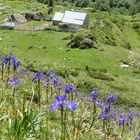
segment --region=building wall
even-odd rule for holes
[[[89,16],[87,14],[84,22],[83,27],[84,28],[88,28],[89,22]]]
[[[70,24],[69,27],[70,29],[77,30],[81,28],[81,26],[80,25]]]
[[[60,21],[54,21],[53,19],[53,25],[60,25],[58,24],[62,22]]]

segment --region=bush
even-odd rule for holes
[[[78,80],[77,86],[76,86],[78,91],[81,90],[79,91],[87,92],[92,91],[94,87],[96,87],[98,86],[94,83],[90,81],[81,81],[83,82],[79,81]]]
[[[110,81],[114,81],[114,79],[112,78],[113,77],[107,74],[107,70],[105,69],[99,69],[91,68],[87,66],[86,66],[85,70],[86,70],[88,75],[93,78],[98,79]]]
[[[69,68],[60,68],[62,69],[57,69],[55,70],[56,74],[64,78],[69,78],[67,77],[72,76],[76,77],[80,74],[79,73],[77,70]]]
[[[75,5],[78,7],[87,7],[89,3],[89,0],[77,0]]]
[[[110,11],[109,2],[105,0],[98,0],[98,2],[97,0],[93,6],[93,8],[94,8],[101,11]]]
[[[66,45],[70,47],[70,48],[74,48],[85,49],[96,48],[96,39],[95,35],[90,34],[88,33],[89,34],[83,33],[85,34],[81,33],[83,34],[80,33],[79,35],[79,33],[77,34],[73,36],[72,35],[71,41]]]
[[[125,43],[123,47],[127,49],[131,49],[131,47],[130,43]]]
[[[140,7],[139,9],[140,5],[140,2],[136,2],[128,0],[94,0],[92,6],[94,9],[102,11],[106,11],[111,13],[118,14],[133,15],[137,13],[139,13]]]

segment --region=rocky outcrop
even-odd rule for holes
[[[25,18],[28,20],[32,20],[41,21],[39,20],[49,21],[50,19],[50,18],[47,13],[43,13],[39,12],[40,13],[27,13],[25,14]]]
[[[5,23],[11,22],[17,24],[19,24],[27,22],[27,21],[23,15],[19,14],[12,14],[12,15],[5,19]]]

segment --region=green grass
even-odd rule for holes
[[[98,42],[97,49],[89,49],[85,50],[75,49],[69,49],[66,44],[71,40],[67,39],[75,32],[65,32],[57,30],[57,27],[52,26],[50,30],[30,32],[28,31],[23,32],[11,30],[0,30],[0,56],[6,55],[10,52],[13,52],[17,59],[21,61],[22,67],[28,67],[29,69],[41,71],[47,71],[51,69],[55,71],[62,79],[66,83],[72,83],[80,92],[84,92],[88,94],[96,87],[101,92],[100,97],[104,99],[107,94],[111,93],[117,96],[117,105],[119,108],[123,107],[133,109],[133,111],[140,111],[140,87],[139,89],[140,81],[140,65],[138,65],[140,58],[139,54],[140,52],[140,33],[133,28],[133,24],[139,24],[139,15],[134,16],[136,17],[118,15],[118,16],[111,15],[105,12],[93,11],[79,8],[79,10],[87,12],[90,16],[90,23],[88,31],[96,35]],[[0,15],[0,23],[2,23],[4,18],[13,13],[31,12],[35,7],[39,7],[39,11],[46,12],[47,10],[47,5],[36,3],[28,3],[20,2],[16,3],[11,1],[7,1],[3,4],[13,7],[11,10],[7,11],[7,13]],[[22,116],[23,114],[19,112],[15,118],[12,115],[11,111],[8,120],[9,121],[2,120],[2,125],[4,129],[0,130],[0,134],[3,139],[14,139],[14,134],[17,132],[11,124],[15,124],[13,119],[17,119],[17,126],[21,127],[20,139],[22,139],[22,132],[24,125]],[[56,136],[59,140],[60,131],[60,121],[59,115],[55,116],[58,112],[47,116],[50,117],[49,124],[50,133],[50,137],[52,140]],[[102,131],[98,127],[98,120],[96,123],[97,128],[93,128],[92,133],[90,131],[84,132],[79,135],[80,140],[90,140],[94,139],[99,140],[103,139]],[[11,107],[9,98],[7,97],[7,93],[12,94],[12,89],[2,86],[5,84],[2,80],[0,83],[0,88],[5,90],[0,90],[0,98],[3,104],[7,102],[7,107],[10,111]],[[21,108],[22,93],[26,92],[29,93],[33,92],[33,85],[27,80],[23,81],[25,85],[24,89],[17,90],[19,97],[16,98],[18,108],[21,112]],[[36,128],[37,133],[32,136],[38,139],[44,139],[46,131],[42,129],[47,127],[44,123],[46,119],[46,115],[41,118],[39,115],[39,120],[41,120],[41,124],[32,125]],[[92,29],[93,25],[99,18],[103,23],[108,25],[103,28],[98,27],[95,33]],[[33,108],[31,119],[33,121],[38,113],[38,107],[35,103],[30,106]],[[52,17],[55,11],[63,11],[75,8],[71,6],[69,7],[55,7]],[[121,61],[130,64],[130,68],[120,68]],[[43,24],[44,22],[31,21],[28,23],[35,26]],[[48,104],[44,104],[39,112],[46,112],[46,108],[48,108]],[[131,49],[129,50],[124,48],[124,44],[130,43]],[[129,132],[123,139],[127,139],[131,135]],[[134,54],[132,59],[129,58],[130,53]],[[25,134],[25,138],[29,134],[24,130]],[[116,45],[109,45],[110,41]],[[115,133],[119,134],[121,132],[116,130]],[[46,90],[43,90],[43,95],[45,95]],[[0,106],[3,110],[6,106]],[[82,116],[76,118],[81,120]],[[8,129],[4,126],[9,126],[9,129]],[[109,39],[105,39],[107,35]],[[134,59],[135,64],[132,63]],[[41,126],[42,130],[38,128]],[[86,119],[89,120],[88,116]],[[57,137],[56,134],[59,134]]]

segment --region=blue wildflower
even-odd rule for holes
[[[138,135],[135,140],[140,140],[140,133],[139,131]]]
[[[50,110],[51,112],[55,110],[57,107],[57,109],[61,109],[63,107],[67,105],[66,101],[65,101],[67,97],[67,95],[65,94],[61,96],[54,96],[56,102],[54,103],[50,106]]]
[[[67,84],[64,89],[64,93],[72,93],[70,92],[75,93],[76,93],[76,91],[72,85],[71,84]]]
[[[128,118],[131,119],[133,119],[135,116],[136,115],[132,112],[128,114]]]
[[[77,108],[78,108],[78,106],[74,100],[69,102],[68,101],[67,106],[68,110],[73,111]]]
[[[12,63],[10,62],[13,57],[14,57],[13,53],[9,53],[11,54],[9,56],[5,56],[3,57],[5,65],[6,64],[7,66],[8,63]]]
[[[87,96],[83,95],[79,97],[82,99],[80,100],[86,100]]]
[[[55,72],[51,70],[50,72],[46,73],[46,76],[52,78],[57,75],[54,73]]]
[[[34,77],[32,81],[33,82],[35,83],[39,80],[41,80],[44,73],[42,72],[36,72],[34,73]]]
[[[119,122],[118,120],[118,125],[121,126],[125,124],[128,126],[129,126],[129,123],[127,117],[126,119],[126,115],[122,114],[120,117]]]
[[[104,107],[105,114],[109,113],[110,109],[110,107],[107,103]]]
[[[99,94],[99,92],[94,88],[95,89],[91,92],[91,96],[90,96],[92,101],[95,102],[97,97]]]
[[[17,86],[22,86],[22,84],[20,80],[18,79],[19,78],[14,76],[13,79],[9,79],[8,81],[8,85],[9,83],[14,90]]]
[[[44,86],[47,87],[50,85],[50,78],[49,78],[44,82]]]
[[[20,64],[19,60],[18,62],[13,56],[12,60],[13,66],[14,71],[16,71]]]
[[[96,105],[101,108],[103,108],[103,101],[101,100],[97,100]]]
[[[107,102],[109,103],[113,102],[114,104],[116,101],[116,97],[114,95],[110,94],[109,94],[107,98]]]
[[[113,113],[111,115],[114,120],[117,120],[118,117],[117,114]]]
[[[102,114],[98,116],[98,120],[105,119],[103,120],[107,121],[109,120],[109,116],[103,112],[102,113]]]

